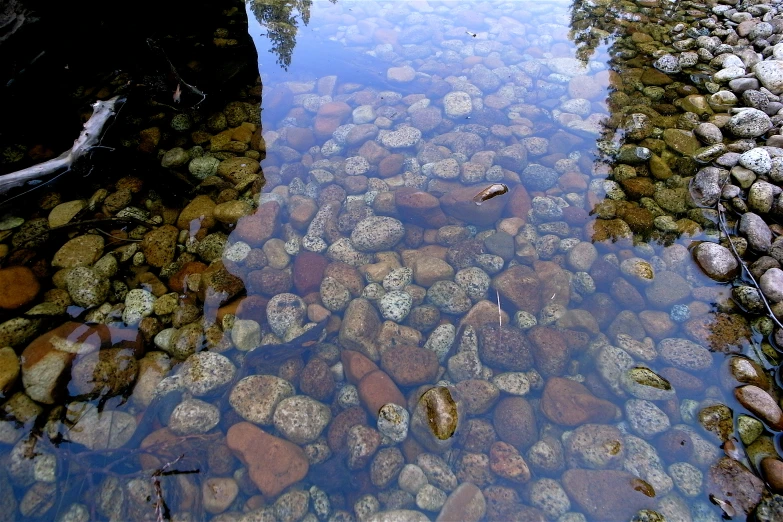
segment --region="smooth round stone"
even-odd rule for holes
[[[683,370],[690,371],[702,371],[712,367],[712,353],[707,349],[693,342],[686,339],[676,338],[668,338],[660,341],[658,347],[658,351],[661,357],[666,363]]]
[[[748,204],[752,211],[763,213],[768,213],[772,208],[776,194],[780,192],[780,189],[774,185],[764,181],[757,180],[752,185],[748,193]]]
[[[192,159],[188,167],[188,169],[191,175],[197,179],[202,180],[217,173],[220,162],[217,158],[210,156],[203,156]]]
[[[443,491],[430,484],[427,484],[420,488],[416,495],[416,506],[425,511],[436,512],[440,510],[445,503],[448,495]]]
[[[423,470],[417,464],[406,464],[402,469],[398,477],[398,484],[401,489],[413,495],[416,495],[420,489],[428,483],[428,480]]]
[[[702,489],[703,475],[699,469],[688,463],[684,462],[678,462],[668,466],[668,471],[677,488],[687,497],[693,497],[698,496]]]
[[[345,173],[350,176],[357,176],[366,174],[370,170],[370,166],[368,160],[360,156],[355,156],[346,159],[344,166]]]
[[[234,379],[236,368],[230,359],[216,352],[202,351],[189,356],[180,368],[183,386],[195,396],[199,397],[209,395],[219,390]]]
[[[421,140],[422,134],[420,130],[413,127],[403,127],[395,131],[381,131],[379,138],[382,145],[390,149],[402,149],[414,146]]]
[[[428,339],[424,344],[424,348],[434,351],[438,357],[439,362],[444,362],[445,358],[452,346],[456,337],[456,329],[454,325],[450,324],[442,324],[435,328]]]
[[[183,401],[173,410],[169,419],[168,426],[171,431],[178,435],[189,435],[206,433],[215,427],[218,423],[220,419],[220,413],[217,407],[206,402],[196,399],[187,399]]]
[[[727,248],[716,243],[704,242],[698,245],[694,250],[694,257],[697,263],[706,274],[715,281],[724,282],[732,279],[738,275],[739,269],[739,265],[733,253]]]
[[[488,274],[478,267],[470,267],[457,272],[455,276],[455,282],[464,289],[468,297],[473,301],[477,301],[485,298],[490,286],[491,280]]]
[[[755,148],[740,155],[739,164],[757,174],[766,174],[772,167],[771,159],[768,152],[761,148]]]
[[[496,375],[492,378],[492,382],[501,391],[510,395],[523,396],[527,395],[530,390],[530,379],[525,373],[517,372],[507,372]]]
[[[382,296],[378,302],[379,309],[384,319],[397,322],[402,322],[410,312],[413,302],[411,295],[406,292],[397,290],[393,290]]]
[[[765,296],[774,303],[783,301],[783,270],[774,267],[767,270],[760,278],[760,287]]]
[[[729,131],[736,136],[742,138],[754,138],[762,135],[772,127],[772,123],[769,117],[763,112],[753,108],[744,110],[730,118],[726,126]]]
[[[282,293],[274,296],[269,302],[266,307],[267,321],[274,334],[281,338],[285,337],[286,332],[293,327],[300,327],[303,323],[306,316],[307,307],[303,300],[297,295],[288,293]]]
[[[405,287],[413,282],[413,269],[406,267],[401,267],[393,270],[385,276],[382,282],[383,287],[386,291],[403,290]]]
[[[350,238],[352,246],[362,252],[376,252],[392,249],[402,238],[405,234],[405,226],[397,219],[385,216],[372,216],[362,220],[355,227]]]
[[[320,435],[331,419],[331,411],[326,405],[307,396],[294,396],[282,400],[278,405],[273,416],[274,425],[285,438],[296,444],[306,444],[315,441]]]
[[[68,292],[75,305],[85,308],[91,308],[100,305],[107,299],[109,291],[110,284],[108,279],[100,276],[94,269],[86,267],[76,267],[69,271],[66,277],[66,283]]]
[[[636,367],[625,371],[622,375],[620,383],[628,393],[637,398],[651,401],[660,400],[668,400],[675,397],[675,391],[667,380],[657,374],[651,369],[643,367]]]
[[[462,118],[470,114],[473,110],[472,100],[468,93],[461,91],[453,91],[445,95],[443,99],[444,110],[447,116],[454,119]]]
[[[451,281],[437,281],[427,290],[427,299],[443,313],[454,314],[462,314],[467,312],[472,306],[471,300],[461,286]]]
[[[256,321],[248,319],[236,319],[231,329],[231,338],[236,348],[241,351],[246,352],[252,350],[261,344],[261,325]]]
[[[665,54],[653,62],[653,66],[657,69],[667,74],[672,74],[679,73],[681,69],[679,61],[676,57],[670,54]]]
[[[620,265],[620,269],[622,273],[632,278],[635,281],[647,285],[653,282],[655,275],[652,265],[648,262],[640,258],[630,258],[623,261]]]
[[[142,289],[133,289],[128,292],[125,301],[125,307],[123,311],[123,321],[129,325],[134,325],[139,323],[144,317],[148,317],[153,313],[155,298],[149,291]]]

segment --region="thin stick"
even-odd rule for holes
[[[755,278],[737,251],[731,239],[725,219],[724,209],[722,204],[718,200],[717,207],[719,221],[722,231],[726,236],[733,255],[735,256],[743,270],[755,287],[771,319],[776,323],[779,328],[783,329],[783,325],[775,315]]]
[[[502,327],[502,321],[501,306],[499,292],[500,291],[496,290],[498,313],[499,327]]]

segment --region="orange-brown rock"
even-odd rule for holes
[[[503,299],[509,300],[517,309],[522,310],[537,316],[541,308],[541,283],[538,276],[530,267],[522,265],[515,265],[496,276],[492,282],[492,288],[497,290]]]
[[[608,423],[616,417],[617,407],[610,402],[596,397],[582,384],[568,379],[553,377],[548,380],[544,389],[541,401],[541,409],[545,416],[554,423],[566,426],[577,426],[588,422],[595,423]]]
[[[307,458],[300,447],[286,440],[270,435],[249,422],[240,422],[231,426],[227,433],[226,442],[228,446],[247,468],[251,479],[265,496],[270,497],[276,496],[289,486],[303,479],[307,474],[309,467]]]
[[[500,439],[510,444],[520,450],[524,450],[536,442],[538,435],[537,425],[533,408],[527,400],[521,397],[506,397],[497,404],[493,416],[493,425]]]
[[[8,310],[19,308],[31,302],[36,296],[40,290],[40,286],[37,279],[34,274],[29,268],[21,266],[13,266],[6,268],[0,269],[0,308]]]
[[[319,137],[324,138],[329,138],[339,125],[341,125],[351,113],[351,107],[347,104],[343,102],[328,102],[321,106],[318,111],[315,118],[314,125],[315,134]]]
[[[364,376],[371,372],[379,369],[375,363],[360,352],[352,350],[341,350],[341,359],[346,377],[348,382],[355,385],[359,383]]]
[[[232,235],[235,239],[243,241],[247,243],[252,247],[260,247],[269,239],[274,236],[277,231],[280,224],[280,205],[275,201],[268,201],[260,206],[253,214],[243,217],[239,220],[235,229]]]
[[[404,187],[395,191],[395,204],[399,215],[402,220],[416,224],[426,228],[438,228],[444,226],[448,223],[448,219],[442,210],[440,202],[436,197],[427,192],[410,187]]]
[[[353,406],[344,410],[334,417],[328,428],[327,435],[327,441],[330,448],[333,452],[337,453],[345,449],[349,430],[356,425],[367,425],[367,414],[364,409],[359,406]]]
[[[505,195],[501,195],[484,201],[481,205],[477,205],[473,198],[484,189],[484,184],[468,187],[461,187],[451,190],[439,199],[441,207],[446,214],[460,220],[473,225],[486,226],[493,225],[501,216],[510,198]]]
[[[368,411],[376,418],[381,407],[389,403],[394,403],[404,407],[408,406],[403,395],[397,386],[387,373],[381,370],[375,370],[365,375],[358,384],[358,391],[360,400]]]
[[[437,356],[434,351],[410,345],[399,345],[388,349],[381,355],[381,366],[399,386],[411,386],[430,383],[434,382],[437,376],[439,367]]]
[[[147,233],[146,233],[141,243],[141,248],[147,262],[151,266],[160,268],[171,263],[174,259],[178,234],[179,230],[175,227],[171,225],[164,225]]]
[[[570,357],[568,346],[564,336],[556,329],[546,326],[537,326],[530,330],[527,337],[531,341],[533,349],[532,353],[536,363],[536,367],[544,377],[558,376],[564,373]]]
[[[177,227],[182,230],[188,230],[193,234],[202,228],[208,230],[214,227],[216,223],[213,213],[214,208],[216,205],[209,196],[203,195],[199,195],[194,198],[181,212],[177,220]]]
[[[199,289],[199,296],[202,302],[215,306],[219,306],[229,301],[245,288],[242,280],[228,272],[222,261],[216,261],[201,273],[201,281]]]
[[[520,218],[526,221],[528,216],[528,212],[532,207],[532,201],[527,191],[523,185],[518,184],[511,190],[508,198],[508,202],[505,208],[505,215],[507,216]]]
[[[196,261],[192,261],[184,264],[169,280],[169,286],[172,291],[181,293],[187,291],[187,280],[191,275],[200,274],[206,270],[207,265],[201,262]]]

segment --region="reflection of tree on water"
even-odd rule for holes
[[[271,49],[277,56],[276,62],[287,70],[291,64],[292,56],[296,43],[296,35],[298,31],[298,23],[297,18],[301,18],[303,24],[308,26],[312,0],[251,0],[250,9],[260,24],[267,29],[266,35],[272,43]],[[330,0],[332,4],[338,0]]]

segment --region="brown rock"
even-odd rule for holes
[[[471,482],[463,482],[450,494],[436,519],[436,522],[449,522],[458,520],[462,522],[477,522],[483,518],[486,512],[486,500],[480,489]]]
[[[169,280],[169,286],[172,291],[181,293],[187,291],[187,281],[189,277],[197,274],[201,274],[208,266],[202,262],[192,261],[184,264],[180,270],[173,275]]]
[[[746,385],[741,387],[735,388],[734,395],[739,402],[752,413],[762,419],[768,426],[777,431],[783,430],[783,412],[775,399],[770,396],[765,390],[753,385]]]
[[[410,222],[426,228],[438,228],[444,226],[448,223],[448,219],[442,210],[440,202],[436,197],[427,192],[410,187],[403,187],[394,192],[395,198],[395,204],[398,214],[403,221]]]
[[[29,268],[21,266],[13,266],[6,268],[0,269],[0,308],[8,310],[19,308],[33,301],[40,290],[40,286],[34,273]]]
[[[380,160],[378,167],[378,175],[382,178],[390,177],[401,173],[405,158],[405,156],[401,154],[391,154]]]
[[[499,328],[497,322],[483,325],[478,331],[479,343],[479,354],[483,363],[495,368],[513,371],[527,371],[533,366],[533,356],[531,352],[531,345],[519,329],[504,325]]]
[[[677,429],[672,429],[665,432],[658,437],[656,445],[661,450],[659,454],[667,463],[682,462],[688,462],[694,450],[694,445],[691,437],[689,433],[683,430]]]
[[[551,261],[534,261],[533,268],[541,283],[540,294],[544,296],[547,304],[557,304],[567,306],[570,301],[571,286],[569,274],[556,263]]]
[[[231,238],[246,242],[252,247],[260,247],[269,239],[273,237],[276,233],[280,224],[280,205],[275,201],[268,201],[260,206],[253,214],[244,217],[239,220]]]
[[[297,127],[288,127],[285,135],[288,145],[292,148],[300,152],[305,152],[316,143],[314,134],[309,128]]]
[[[200,229],[210,230],[215,226],[216,222],[213,216],[213,212],[216,205],[209,196],[203,195],[199,195],[194,198],[180,213],[177,219],[177,227],[181,230],[189,230],[193,235]]]
[[[380,356],[375,341],[381,326],[380,317],[374,306],[367,299],[359,298],[352,300],[345,312],[339,334],[340,344],[345,348],[361,352],[372,360],[379,360]]]
[[[213,263],[201,273],[201,280],[199,290],[199,296],[202,302],[215,306],[219,306],[229,301],[240,292],[244,289],[244,284],[241,279],[231,274],[225,267],[221,261],[218,261]]]
[[[517,309],[522,310],[537,316],[541,308],[541,295],[540,288],[541,284],[537,275],[530,267],[522,265],[516,265],[502,272],[492,280],[492,288],[497,290],[503,299],[509,300]]]
[[[327,434],[327,441],[331,450],[336,453],[341,452],[346,446],[348,431],[355,425],[367,425],[367,415],[364,409],[358,406],[354,406],[346,409],[335,416],[329,426]]]
[[[669,337],[676,331],[677,325],[671,319],[669,313],[660,311],[645,310],[638,313],[639,319],[648,335],[656,341]]]
[[[601,470],[593,471],[581,469],[569,469],[562,476],[562,484],[568,496],[578,504],[591,520],[605,521],[630,520],[640,509],[652,509],[655,505],[655,493],[651,486],[644,481],[625,471],[613,470]]]
[[[217,174],[230,182],[235,184],[244,182],[248,177],[258,172],[260,168],[259,162],[251,158],[243,156],[234,157],[228,158],[220,162],[217,169]]]
[[[309,467],[308,461],[302,449],[296,445],[283,439],[269,435],[251,423],[245,422],[234,424],[227,432],[226,444],[248,469],[250,477],[262,493],[268,497],[276,496],[289,486],[303,479],[307,474]]]
[[[352,296],[357,297],[362,294],[365,284],[363,277],[357,268],[341,262],[331,262],[326,268],[323,273],[324,277],[329,277],[335,279],[348,289]]]
[[[324,272],[329,262],[327,258],[320,254],[314,252],[302,251],[295,257],[293,267],[293,281],[295,289],[299,295],[306,295],[319,290],[321,282],[324,276]]]
[[[359,397],[367,410],[376,418],[381,407],[389,403],[394,403],[404,407],[408,406],[404,397],[392,379],[383,370],[376,370],[365,375],[358,384]]]
[[[577,426],[588,422],[597,423],[606,423],[612,421],[615,417],[617,410],[616,406],[610,402],[596,397],[582,384],[568,379],[553,377],[548,380],[544,389],[541,401],[541,410],[548,419],[554,423],[566,426]]]
[[[333,375],[325,361],[319,358],[312,358],[305,366],[300,376],[300,388],[302,393],[320,401],[325,401],[330,398],[335,388],[335,383]]]
[[[562,375],[565,371],[570,357],[568,346],[564,337],[559,331],[553,328],[544,326],[538,326],[531,329],[528,333],[528,338],[532,344],[532,354],[539,372],[545,377]]]
[[[533,409],[529,402],[521,397],[506,397],[497,404],[493,416],[493,425],[499,438],[520,450],[524,450],[537,441],[538,437],[537,423]]]
[[[308,226],[317,212],[318,208],[317,203],[313,199],[301,196],[292,196],[289,202],[289,220],[292,226],[299,230],[305,230]]]
[[[478,185],[470,187],[460,187],[448,192],[440,198],[440,206],[446,214],[460,220],[473,225],[486,226],[492,225],[501,217],[509,199],[506,195],[501,195],[485,201],[481,205],[477,205],[473,198],[486,187]]]
[[[351,350],[342,350],[340,355],[347,381],[355,385],[359,383],[364,376],[371,372],[379,369],[375,363],[360,352]]]
[[[341,125],[351,113],[351,107],[347,104],[343,102],[328,102],[320,107],[316,115],[314,123],[314,130],[316,135],[321,138],[329,138],[339,125]]]
[[[532,207],[532,201],[525,187],[518,183],[510,192],[507,204],[505,208],[505,215],[507,216],[520,218],[526,221],[528,216],[528,212]]]
[[[386,350],[381,357],[381,366],[399,386],[411,386],[432,383],[437,377],[439,366],[437,356],[434,351],[410,345],[400,345]]]
[[[177,239],[179,232],[177,228],[171,225],[164,225],[145,234],[141,244],[141,248],[149,265],[160,268],[167,265],[173,261],[175,256]]]
[[[466,413],[473,415],[478,415],[487,412],[495,403],[498,399],[500,394],[499,389],[493,384],[487,381],[480,379],[468,379],[459,382],[454,386],[461,401],[465,408]]]
[[[724,457],[711,466],[706,478],[705,489],[708,494],[723,501],[728,501],[738,514],[742,513],[749,515],[760,501],[764,488],[764,482],[741,463],[728,457]]]
[[[761,471],[766,481],[774,493],[779,493],[783,492],[783,461],[768,456],[761,461]]]

